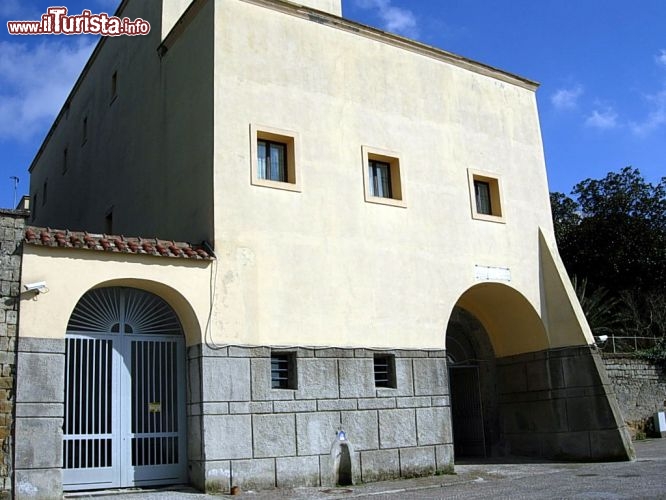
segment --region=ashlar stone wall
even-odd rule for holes
[[[14,385],[16,362],[16,337],[17,333],[20,286],[21,256],[21,243],[23,236],[23,230],[27,213],[22,211],[8,210],[0,210],[0,377],[0,489],[0,493],[11,497],[13,462],[12,464],[13,446],[12,436],[14,422],[13,418],[15,398],[14,391]]]
[[[629,434],[614,394],[613,387],[604,369],[599,352],[587,346],[575,346],[507,357],[498,359],[498,384],[503,432],[511,454],[558,459],[589,460],[624,460],[635,457]]]
[[[353,482],[415,476],[450,470],[453,464],[453,456],[447,364],[444,351],[392,351],[384,353],[395,356],[395,388],[375,387],[373,351],[365,349],[292,349],[297,369],[296,389],[271,389],[271,349],[267,347],[248,348],[226,347],[218,349],[200,345],[189,348],[188,438],[191,482],[204,491],[229,491],[232,486],[239,486],[242,490],[302,486],[333,486],[336,482],[336,435],[341,430],[345,431],[351,463],[351,475]]]

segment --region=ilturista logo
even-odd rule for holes
[[[42,14],[41,19],[37,21],[7,21],[8,34],[19,35],[63,34],[68,35],[89,34],[105,36],[130,36],[145,35],[150,32],[150,23],[140,18],[133,19],[110,16],[106,13],[94,14],[89,10],[84,10],[78,15],[69,15],[66,7],[55,6],[48,8],[46,13]]]

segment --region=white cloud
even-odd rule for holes
[[[60,39],[56,41],[52,38],[45,39],[34,44],[0,41],[0,140],[17,140],[26,141],[46,132],[47,128],[60,109],[91,52],[96,40],[89,37],[77,37],[73,39]]]
[[[416,17],[412,11],[392,5],[391,0],[356,0],[356,4],[361,8],[366,9],[375,9],[383,23],[382,28],[390,32],[397,33],[412,38],[418,37],[419,33]]]
[[[638,135],[646,135],[656,129],[666,124],[666,84],[660,92],[655,94],[646,96],[646,98],[651,107],[651,108],[646,118],[641,122],[631,122],[630,126],[633,132]]]
[[[641,136],[647,135],[656,129],[666,125],[666,80],[662,85],[662,89],[656,93],[646,95],[645,99],[649,106],[647,116],[641,121],[637,122],[633,121],[628,124],[634,134]],[[666,49],[661,49],[658,55],[655,56],[655,62],[666,69]]]
[[[637,136],[646,136],[653,132],[666,126],[666,81],[663,81],[661,90],[653,94],[644,95],[645,100],[648,105],[647,112],[642,120],[630,121],[619,123],[617,113],[610,107],[604,107],[597,102],[599,108],[586,118],[585,124],[588,126],[603,129],[610,129],[618,127],[628,128]],[[666,69],[666,49],[662,49],[659,54],[655,56],[655,62]]]
[[[585,119],[585,125],[591,127],[601,129],[611,129],[619,126],[617,121],[618,115],[610,106],[606,108],[601,110],[595,110]]]
[[[656,63],[666,68],[666,49],[661,49],[659,54],[655,57]]]
[[[576,108],[578,99],[583,93],[583,88],[581,85],[577,85],[572,88],[565,88],[557,90],[551,97],[551,102],[556,109],[563,110],[573,109]]]

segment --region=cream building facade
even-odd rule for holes
[[[457,456],[522,455],[586,459],[630,459],[633,451],[589,329],[560,260],[554,240],[534,82],[444,51],[343,19],[340,0],[303,0],[303,5],[276,0],[123,1],[118,16],[148,19],[152,28],[148,36],[102,39],[30,167],[34,230],[24,243],[23,285],[46,282],[48,290],[23,296],[20,315],[16,439],[16,492],[25,497],[47,496],[48,491],[189,482],[204,490],[342,484],[450,470]],[[89,235],[41,229],[47,226],[89,231]],[[199,248],[155,239],[196,242]],[[109,236],[142,235],[143,241]],[[85,381],[97,380],[98,393]]]

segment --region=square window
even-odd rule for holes
[[[113,208],[112,208],[107,211],[107,213],[105,217],[105,234],[109,235],[113,234]]]
[[[258,175],[259,179],[265,179],[280,182],[288,182],[287,161],[287,144],[259,139],[257,142],[258,158],[257,156],[258,168]]]
[[[363,169],[365,192],[365,201],[368,202],[401,207],[406,207],[404,195],[403,182],[403,178],[400,166],[400,158],[398,153],[366,146],[362,146]]]
[[[82,123],[82,145],[86,143],[88,135],[88,118],[84,116]]]
[[[296,360],[295,353],[277,352],[279,353],[271,353],[271,387],[274,389],[296,389],[297,387]]]
[[[476,209],[478,214],[492,215],[490,192],[490,184],[487,182],[476,180],[474,182],[475,195]]]
[[[37,215],[38,197],[38,193],[36,192],[32,194],[30,206],[31,208],[31,221],[33,221],[34,222]]]
[[[371,196],[386,198],[392,198],[391,181],[390,172],[391,168],[389,163],[376,160],[369,160],[369,189]]]
[[[505,219],[502,205],[501,184],[499,176],[491,173],[468,169],[468,177],[472,215],[474,219],[505,223]]]
[[[374,354],[374,373],[375,387],[382,388],[396,388],[395,363],[395,355],[378,354]]]
[[[251,184],[261,186],[300,192],[300,181],[297,169],[299,161],[297,145],[299,136],[294,132],[265,126],[251,125]]]
[[[63,175],[67,172],[68,168],[68,148],[65,148],[63,152],[62,175],[63,173]]]
[[[111,94],[110,103],[114,102],[117,96],[117,71],[114,71],[111,77],[111,81],[110,92]]]

